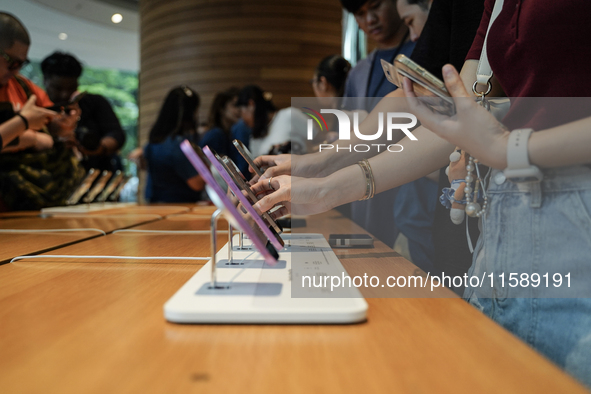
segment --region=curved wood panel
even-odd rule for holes
[[[291,97],[313,96],[308,80],[312,77],[314,68],[323,57],[331,54],[340,53],[342,10],[337,0],[293,0],[288,3],[272,0],[140,0],[141,38],[140,107],[140,142],[144,144],[166,94],[175,86],[185,84],[196,90],[201,97],[200,119],[206,119],[211,101],[215,94],[232,86],[240,87],[254,83],[273,93],[273,100],[279,108],[290,106]]]

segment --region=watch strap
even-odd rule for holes
[[[506,178],[511,180],[514,182],[540,182],[543,178],[543,173],[537,166],[530,164],[528,154],[528,142],[533,130],[531,129],[515,129],[510,134],[507,149],[507,168],[503,171]]]
[[[530,167],[530,164],[528,154],[528,141],[533,129],[516,129],[511,132],[509,137],[507,149],[507,169],[521,169]]]

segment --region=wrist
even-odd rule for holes
[[[20,113],[16,113],[16,115],[22,122],[24,124],[25,130],[28,130],[29,128],[29,123],[27,117],[25,117],[22,113],[18,112]]]
[[[516,129],[511,132],[509,136],[506,151],[506,167],[504,171],[506,178],[516,182],[528,182],[541,181],[543,178],[543,174],[537,166],[531,164],[528,148],[529,144],[529,139],[534,129]]]
[[[366,178],[360,166],[355,164],[334,173],[326,177],[319,180],[322,187],[323,194],[321,196],[326,202],[330,209],[351,202],[360,200],[365,196],[366,190]]]
[[[511,134],[511,131],[507,130],[499,136],[496,144],[497,148],[493,151],[497,152],[494,154],[493,161],[490,166],[499,169],[503,169],[507,168],[508,162],[507,158],[509,138]]]

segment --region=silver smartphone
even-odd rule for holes
[[[93,202],[95,198],[105,187],[108,181],[112,177],[112,172],[106,170],[102,172],[100,179],[99,178],[91,189],[83,199],[83,202],[88,203]]]
[[[66,205],[74,205],[78,203],[82,196],[88,192],[93,183],[100,173],[97,169],[90,169],[82,182],[69,197],[66,202]]]
[[[236,139],[232,142],[240,154],[245,160],[254,170],[255,172],[259,177],[263,175],[263,171],[257,166],[256,166],[252,157],[252,155],[248,148],[240,141]]]
[[[114,191],[122,180],[123,180],[124,176],[124,174],[119,170],[117,170],[107,185],[97,198],[97,202],[105,202],[110,194],[114,192]]]
[[[226,170],[234,182],[241,190],[247,194],[247,196],[251,202],[251,204],[255,204],[259,200],[253,192],[243,175],[240,171],[236,165],[231,159],[226,156],[220,156],[216,154],[216,157],[218,160]],[[281,234],[283,232],[283,228],[267,213],[269,212],[263,212],[261,216],[262,216],[266,223],[274,229],[277,234]]]

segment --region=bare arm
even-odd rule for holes
[[[193,177],[186,180],[187,184],[192,190],[196,191],[200,191],[204,189],[205,185],[205,183],[203,179],[200,175],[197,175]]]
[[[474,102],[466,89],[462,79],[453,67],[449,65],[444,68],[445,83],[456,103],[457,113],[453,118],[433,113],[415,100],[411,85],[406,80],[404,88],[410,98],[411,108],[426,126],[442,137],[468,151],[482,162],[494,168],[503,169],[507,167],[507,145],[510,132],[489,113]],[[591,126],[591,117],[583,119],[533,133],[528,144],[528,154],[530,162],[541,167],[555,167],[591,163],[591,157],[588,152],[591,145],[591,135],[588,131]]]

